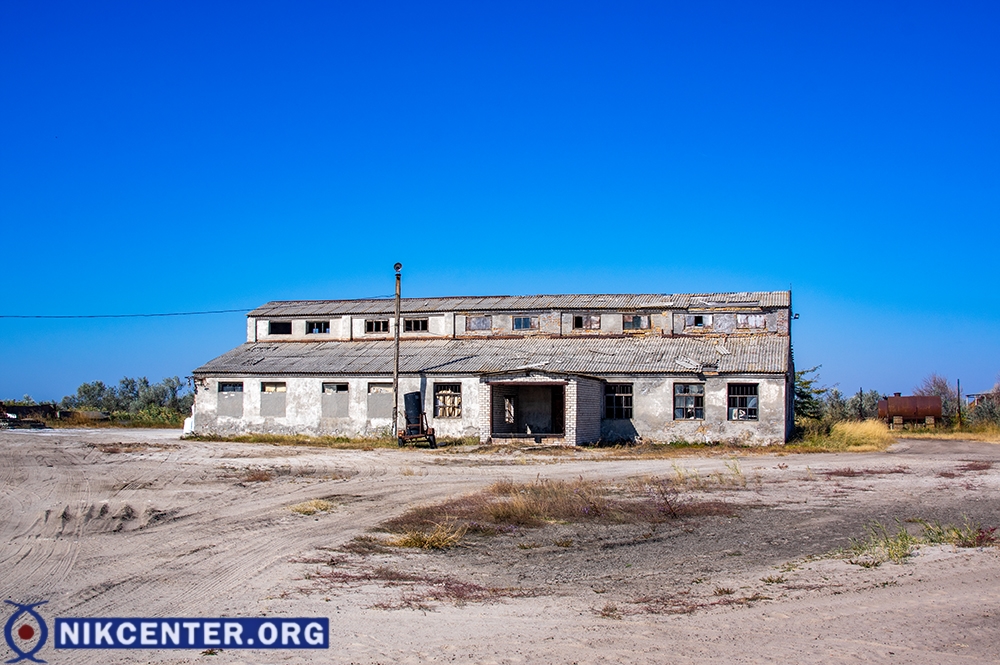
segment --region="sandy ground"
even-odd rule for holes
[[[1000,548],[923,547],[908,562],[863,569],[829,553],[864,535],[865,524],[873,520],[918,530],[913,518],[960,524],[966,516],[987,526],[1000,526],[1000,444],[903,440],[886,453],[696,457],[667,460],[593,460],[586,455],[462,454],[416,450],[349,451],[181,441],[174,431],[124,430],[0,431],[0,508],[3,514],[0,569],[4,597],[20,602],[49,601],[41,610],[49,622],[56,616],[330,616],[330,651],[223,651],[213,656],[190,651],[54,651],[49,643],[39,655],[50,663],[424,663],[832,663],[1000,663]],[[590,526],[563,524],[468,540],[467,546],[443,552],[402,550],[363,555],[341,548],[403,510],[480,489],[499,479],[604,479],[622,483],[643,476],[686,477],[689,498],[723,500],[737,508],[736,517],[697,517],[653,525]],[[505,590],[487,599],[441,598],[442,583]],[[317,497],[333,502],[332,511],[310,516],[293,513],[289,506]],[[245,482],[246,471],[269,470],[271,481]],[[0,658],[14,655],[0,642]]]

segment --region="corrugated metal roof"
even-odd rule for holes
[[[400,371],[405,374],[475,374],[510,371],[529,366],[569,373],[596,375],[676,373],[691,372],[690,361],[703,366],[717,366],[720,373],[783,373],[788,370],[789,338],[778,336],[733,337],[724,339],[726,354],[720,353],[715,339],[646,337],[605,338],[559,338],[531,337],[515,339],[437,339],[400,341]],[[393,341],[368,341],[247,343],[195,369],[196,375],[259,375],[278,374],[301,375],[386,375],[392,373]]]
[[[749,292],[693,294],[577,294],[553,295],[444,297],[440,298],[402,298],[401,307],[403,313],[473,312],[553,310],[653,310],[694,307],[788,307],[791,294],[787,291],[771,292]],[[281,301],[270,302],[251,311],[247,316],[262,317],[294,317],[328,315],[356,315],[389,314],[394,313],[394,299]]]

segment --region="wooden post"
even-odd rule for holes
[[[394,340],[393,396],[392,425],[391,436],[398,436],[398,395],[400,339],[401,282],[401,272],[402,264],[397,262],[394,266],[395,274],[395,317]]]

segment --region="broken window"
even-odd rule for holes
[[[574,315],[573,320],[573,329],[594,330],[599,330],[601,326],[600,315]]]
[[[705,386],[701,384],[674,384],[674,420],[704,420],[704,398]]]
[[[728,419],[736,421],[758,420],[758,384],[728,384]]]
[[[286,394],[287,388],[285,382],[261,382],[260,416],[265,417],[285,417],[286,413]]]
[[[269,321],[269,334],[274,335],[290,335],[292,332],[292,323],[289,321]]]
[[[631,419],[633,415],[633,389],[632,384],[607,384],[605,387],[605,413],[604,417],[607,419]]]
[[[321,406],[321,417],[326,418],[341,418],[348,417],[349,413],[349,386],[345,383],[322,383]]]
[[[643,315],[623,315],[623,330],[642,330],[650,328],[650,317]]]
[[[489,315],[485,315],[481,316],[468,316],[466,319],[466,331],[488,331],[492,330],[492,317]]]
[[[428,330],[428,318],[423,318],[419,319],[404,319],[404,332],[424,332]]]
[[[512,326],[513,330],[532,330],[538,328],[538,317],[532,316],[515,316],[512,321]]]
[[[461,418],[462,412],[462,405],[461,384],[434,384],[434,418]]]
[[[330,321],[306,321],[306,334],[328,334],[330,331]]]
[[[379,320],[365,320],[365,333],[389,333],[389,321],[386,319],[381,319]]]
[[[713,315],[685,315],[685,329],[709,329],[712,327],[713,319]]]
[[[243,391],[243,382],[220,382],[218,385],[218,392],[223,393],[231,393],[235,392],[242,393]]]
[[[737,324],[737,328],[740,328],[754,330],[762,330],[766,329],[766,316],[762,314],[736,314]]]

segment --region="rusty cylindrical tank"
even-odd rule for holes
[[[879,419],[890,419],[899,416],[906,420],[923,420],[929,416],[939,419],[942,415],[942,402],[940,396],[894,396],[878,401]]]

